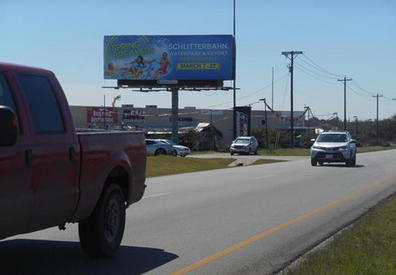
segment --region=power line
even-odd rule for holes
[[[242,97],[239,97],[238,100],[242,100],[253,95],[258,93],[272,86],[272,83],[268,85],[253,92],[249,94]],[[224,105],[232,103],[234,101],[229,101],[227,102],[221,103],[209,106],[202,107],[203,109],[215,107]],[[276,83],[288,76],[290,74],[285,74],[285,75],[281,77],[274,81],[274,83]]]
[[[367,94],[371,96],[375,94],[369,92],[361,87],[357,82],[353,80],[351,83],[360,90]]]
[[[324,75],[316,72],[310,69],[305,67],[301,64],[296,61],[295,63],[307,70],[319,76],[326,78],[333,79],[337,79],[337,77],[329,76]],[[299,60],[303,61],[302,59]]]
[[[371,95],[363,94],[357,91],[349,85],[347,84],[348,89],[349,89],[355,93],[356,94],[360,96],[361,96],[366,99],[370,99],[371,101]]]
[[[344,76],[332,73],[320,66],[308,57],[309,56],[303,55],[304,59],[305,58],[313,64],[320,70],[321,70],[321,71],[334,76],[337,77],[342,77]]]
[[[245,96],[238,98],[238,100],[241,100],[251,96],[260,92],[272,86],[272,83],[268,85],[255,91],[256,92],[253,92]],[[289,75],[290,74],[285,74],[285,75],[275,81],[274,83],[276,83]]]
[[[322,82],[327,83],[333,85],[340,85],[339,83],[335,83],[324,80],[317,77],[313,75],[312,75],[306,71],[301,67],[299,66],[302,66],[297,64],[297,68],[302,72],[313,78]]]

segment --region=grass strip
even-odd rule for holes
[[[265,149],[259,149],[259,155],[270,156],[310,156],[310,149],[294,148],[296,149],[278,149],[270,151]]]
[[[185,173],[227,168],[228,165],[234,161],[234,159],[228,158],[213,158],[207,159],[191,158],[187,158],[168,156],[147,156],[147,162],[146,177],[153,177]]]
[[[326,275],[341,274],[345,275],[366,274],[396,274],[396,197],[393,197],[372,211],[367,214],[361,219],[350,229],[344,232],[338,237],[327,247],[308,256],[298,268],[286,274],[295,275]]]
[[[396,147],[394,146],[389,146],[385,147],[381,146],[371,146],[367,147],[358,147],[357,150],[358,153],[363,153],[374,152],[381,151],[392,150],[396,149]]]

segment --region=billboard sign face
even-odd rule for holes
[[[251,134],[251,107],[236,107],[236,133],[237,137],[240,136],[250,136]]]
[[[152,81],[163,82],[183,80],[231,80],[234,76],[234,38],[230,35],[195,35],[181,36],[104,36],[104,78],[107,79],[143,81],[151,80]]]
[[[123,121],[125,125],[131,125],[144,124],[145,122],[146,111],[144,110],[137,110],[125,109],[127,110],[123,110],[123,116],[122,121]]]
[[[105,119],[106,124],[107,123],[118,123],[118,113],[116,108],[111,108],[105,107],[107,108],[99,107],[88,107],[87,110],[87,122],[91,124],[98,123],[103,123]]]
[[[237,136],[248,136],[248,115],[244,113],[240,112],[237,112]]]

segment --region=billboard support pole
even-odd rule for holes
[[[179,89],[177,88],[173,88],[171,89],[172,95],[172,141],[178,144],[178,104],[179,102],[178,97]]]
[[[104,130],[106,130],[106,95],[104,95],[104,99],[103,110],[103,122]]]

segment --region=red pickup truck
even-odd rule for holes
[[[146,150],[144,134],[140,132],[88,131],[76,132],[67,100],[59,83],[52,71],[0,62],[0,239],[19,234],[31,232],[55,226],[64,229],[66,223],[78,222],[80,241],[85,252],[92,256],[104,257],[113,255],[120,245],[123,235],[125,223],[125,209],[142,198],[145,188]]]

